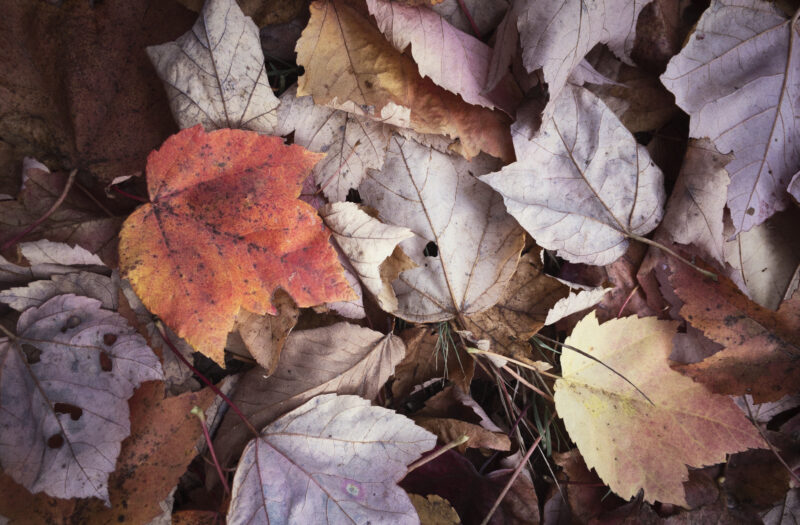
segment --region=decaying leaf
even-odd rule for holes
[[[249,443],[243,454],[234,479],[228,521],[233,524],[259,522],[287,522],[405,524],[418,523],[418,517],[407,495],[396,483],[406,475],[406,466],[435,445],[435,437],[406,418],[384,408],[370,406],[369,401],[358,397],[328,394],[318,396],[264,428],[260,436]]]
[[[33,307],[38,307],[56,295],[71,294],[92,298],[101,301],[101,307],[107,310],[115,311],[118,306],[118,287],[110,277],[90,272],[77,272],[53,276],[50,280],[35,281],[24,287],[12,288],[0,292],[0,301],[21,312]]]
[[[99,300],[71,295],[61,295],[23,313],[17,325],[17,339],[0,343],[0,362],[2,362],[0,428],[4,437],[0,446],[0,459],[4,471],[34,494],[43,491],[52,496],[63,498],[97,497],[109,503],[108,476],[114,470],[121,443],[130,432],[128,399],[140,382],[161,379],[162,373],[158,359],[142,338],[117,314],[101,309]]]
[[[609,264],[622,255],[628,247],[628,235],[645,235],[657,226],[662,216],[665,197],[661,170],[651,161],[646,149],[638,144],[609,109],[594,95],[586,89],[567,86],[552,106],[552,116],[538,129],[538,109],[532,105],[522,108],[512,130],[518,161],[481,178],[502,195],[509,211],[543,248],[557,250],[559,255],[570,261],[598,265]]]
[[[564,89],[570,74],[596,44],[604,43],[621,59],[630,62],[629,56],[634,44],[636,21],[640,11],[651,0],[619,0],[602,2],[598,1],[568,0],[561,2],[524,2],[517,0],[519,17],[517,24],[521,39],[523,65],[532,72],[542,67],[552,101],[556,100]]]
[[[645,500],[687,506],[683,485],[688,478],[687,465],[696,467],[723,462],[727,453],[766,446],[757,431],[746,419],[730,398],[713,394],[700,385],[670,369],[667,360],[671,350],[677,322],[631,316],[599,325],[593,312],[575,326],[565,344],[581,349],[617,371],[644,392],[653,404],[623,379],[600,364],[575,352],[565,350],[561,357],[562,377],[555,384],[555,407],[589,467],[594,468],[607,485],[624,499],[630,499],[642,488]]]
[[[323,328],[294,332],[288,337],[274,374],[266,376],[263,369],[256,368],[246,373],[240,381],[232,399],[255,427],[260,428],[318,395],[326,393],[352,394],[371,399],[375,397],[405,353],[405,347],[401,339],[392,335],[387,336],[371,330],[346,323],[339,323]],[[228,466],[239,454],[252,434],[235,414],[228,411],[213,443],[223,465]]]
[[[362,116],[314,104],[311,97],[296,97],[296,86],[281,95],[278,111],[278,135],[287,135],[294,130],[294,143],[313,151],[325,153],[325,157],[314,166],[312,173],[316,182],[330,202],[345,201],[349,190],[358,188],[368,169],[380,169],[383,165],[389,138],[389,126]]]
[[[243,14],[235,0],[207,0],[199,17],[193,28],[175,41],[147,48],[147,52],[167,90],[173,115],[182,129],[201,124],[207,129],[238,128],[272,134],[277,123],[277,108],[279,101],[272,91],[266,73],[258,29],[251,19]]]
[[[564,281],[560,281],[570,288],[568,295],[558,300],[550,309],[544,322],[545,327],[551,325],[568,316],[594,306],[600,302],[611,289],[602,287],[590,287]]]
[[[360,280],[371,294],[375,297],[379,307],[388,312],[395,311],[399,305],[391,285],[391,279],[387,279],[382,273],[382,265],[393,253],[400,242],[415,236],[408,228],[383,224],[366,213],[353,203],[341,202],[323,206],[320,210],[320,214],[327,226],[331,229],[333,237],[354,268]]]
[[[151,203],[140,207],[126,221],[120,234],[120,258],[122,271],[146,306],[195,348],[221,364],[227,334],[232,328],[240,307],[257,314],[275,313],[270,297],[277,286],[289,293],[300,307],[353,297],[320,219],[311,206],[297,199],[304,179],[319,156],[296,146],[284,146],[281,139],[238,130],[221,130],[206,134],[199,125],[176,134],[149,157],[147,174]]]
[[[494,164],[482,157],[467,163],[463,158],[444,154],[410,140],[394,136],[391,140],[384,167],[380,172],[371,172],[358,190],[365,204],[377,209],[383,222],[410,229],[416,235],[399,245],[418,267],[404,271],[393,285],[398,301],[397,316],[415,322],[433,322],[471,315],[491,307],[499,300],[516,267],[524,241],[522,230],[505,211],[500,197],[475,177],[488,172]]]
[[[375,18],[381,31],[397,50],[403,52],[408,46],[422,76],[428,77],[436,84],[462,97],[465,102],[490,108],[498,107],[512,115],[520,99],[517,88],[509,74],[489,95],[483,93],[487,80],[491,50],[487,45],[477,38],[452,26],[437,13],[425,6],[409,6],[385,0],[366,0],[369,11]]]
[[[298,95],[312,95],[316,104],[328,104],[390,124],[411,128],[420,133],[448,135],[451,139],[459,139],[461,150],[468,159],[482,151],[507,161],[514,157],[506,117],[500,112],[467,104],[458,96],[421,77],[413,60],[397,51],[370,22],[355,9],[342,0],[319,0],[311,3],[311,18],[297,45],[298,63],[305,67],[305,72],[298,80]]]
[[[462,523],[456,512],[446,499],[436,495],[429,495],[424,497],[416,494],[409,494],[412,503],[419,517],[420,523],[435,525],[457,525]]]
[[[465,328],[473,333],[477,339],[488,339],[491,343],[490,351],[512,357],[530,357],[530,345],[527,340],[544,326],[552,308],[565,298],[569,292],[568,287],[554,278],[544,274],[542,263],[536,254],[528,253],[521,258],[514,275],[510,280],[502,297],[495,306],[485,311],[465,318]]]
[[[671,60],[661,79],[665,86],[676,95],[676,103],[691,116],[689,136],[697,138],[708,137],[722,153],[733,152],[735,158],[725,166],[731,178],[727,200],[736,233],[749,230],[789,204],[786,188],[800,166],[800,135],[797,124],[798,114],[797,101],[800,95],[800,38],[797,34],[796,19],[790,22],[776,5],[760,0],[715,0],[702,16],[684,49]]]
[[[784,302],[776,312],[757,305],[742,294],[730,280],[720,276],[720,283],[714,283],[691,269],[675,265],[670,280],[676,293],[684,303],[679,312],[691,325],[703,331],[705,336],[723,345],[725,349],[698,363],[681,366],[679,370],[705,385],[714,392],[735,395],[751,394],[756,402],[775,401],[788,394],[800,391],[800,292],[796,292],[791,300]]]

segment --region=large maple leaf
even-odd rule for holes
[[[224,129],[206,134],[199,125],[172,136],[148,158],[147,177],[151,203],[141,207],[127,219],[120,234],[120,267],[145,305],[198,350],[222,364],[225,341],[240,308],[257,314],[276,313],[270,297],[279,286],[289,293],[300,307],[347,299],[353,296],[320,218],[311,206],[297,199],[304,179],[321,156],[297,146],[284,146],[282,139],[245,131]]]

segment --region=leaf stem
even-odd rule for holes
[[[144,203],[149,202],[148,200],[142,197],[132,194],[121,189],[115,185],[110,187],[118,193],[131,199]]]
[[[466,6],[463,0],[457,0],[460,8],[467,19],[470,25],[472,30],[477,38],[481,41],[482,37],[481,34],[469,10]]]
[[[716,274],[710,271],[701,268],[680,255],[677,252],[658,242],[632,233],[625,233],[628,237],[639,242],[653,246],[669,254],[707,277],[708,277],[715,281],[719,281]]]
[[[70,173],[64,188],[61,194],[48,211],[13,238],[5,243],[0,248],[0,252],[4,252],[8,249],[13,246],[29,233],[42,223],[56,211],[64,201],[74,182],[78,171],[77,169],[73,169]]]
[[[161,321],[157,320],[155,324],[162,337],[170,349],[181,362],[185,365],[207,386],[217,395],[221,397],[226,404],[235,412],[255,437],[259,437],[260,434],[232,400],[190,363],[187,360],[174,345],[166,333],[165,327]]]
[[[204,412],[200,407],[194,406],[190,412],[197,417],[201,424],[202,430],[215,467],[219,476],[225,492],[229,496],[231,492],[226,477],[218,461],[208,429]]]
[[[463,435],[458,438],[445,445],[434,452],[414,462],[408,466],[407,474],[408,473],[435,459],[451,449],[466,443],[469,439],[468,435]]]

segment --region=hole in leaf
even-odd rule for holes
[[[28,364],[34,364],[40,362],[41,350],[30,344],[26,343],[22,343],[21,348],[25,355]]]
[[[353,188],[350,188],[346,197],[346,202],[350,202],[359,204],[363,203],[359,193],[357,189]]]
[[[66,403],[56,403],[54,406],[54,412],[64,414],[69,414],[73,421],[77,421],[82,415],[82,408]]]
[[[438,257],[438,248],[437,244],[430,240],[426,245],[423,251],[423,255],[427,257]]]
[[[104,371],[109,372],[112,370],[112,361],[109,355],[105,352],[101,350],[99,357],[101,369]]]
[[[108,333],[103,335],[103,343],[108,346],[112,346],[116,341],[117,340],[117,336],[116,335],[111,333]]]
[[[64,437],[60,434],[53,434],[47,441],[48,448],[57,449],[62,447],[64,443]]]

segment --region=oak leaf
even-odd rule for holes
[[[233,524],[260,522],[413,524],[420,522],[408,496],[397,484],[406,474],[406,466],[435,445],[435,436],[415,425],[412,421],[385,408],[371,406],[367,400],[351,395],[326,394],[316,397],[270,424],[246,447],[234,478],[228,521]]]
[[[298,80],[298,95],[312,95],[315,103],[329,105],[398,126],[411,128],[420,133],[446,135],[453,139],[459,139],[461,152],[469,159],[482,151],[507,161],[513,158],[507,118],[500,112],[467,104],[458,96],[421,77],[413,60],[397,51],[370,22],[353,7],[342,0],[318,1],[311,3],[311,18],[296,47],[299,62],[306,70]]]
[[[722,153],[733,152],[735,158],[725,166],[731,178],[727,200],[736,233],[748,230],[789,205],[787,186],[800,166],[800,132],[795,124],[799,115],[796,102],[800,94],[800,41],[796,19],[788,20],[777,6],[761,0],[714,0],[702,16],[684,49],[671,60],[661,79],[665,86],[675,94],[677,104],[691,116],[689,135],[696,138],[708,137]]]
[[[39,307],[26,310],[17,322],[17,339],[0,343],[0,360],[3,364],[3,373],[0,377],[0,400],[4,410],[0,414],[0,426],[4,437],[0,450],[3,470],[33,493],[43,491],[58,498],[79,498],[94,497],[109,502],[108,476],[114,470],[121,443],[130,433],[128,399],[140,382],[162,379],[162,372],[158,359],[142,338],[117,314],[101,309],[99,300],[73,295],[58,295]]]
[[[495,164],[480,156],[469,163],[459,156],[446,155],[413,141],[394,136],[391,140],[384,167],[380,172],[370,172],[359,189],[363,203],[377,209],[382,222],[411,229],[415,236],[400,243],[400,247],[418,266],[402,272],[393,285],[398,301],[398,308],[392,313],[411,322],[436,322],[470,315],[488,309],[499,300],[517,265],[524,241],[522,230],[506,212],[499,196],[474,176],[489,172]]]
[[[644,392],[653,404],[623,379],[599,363],[572,351],[565,350],[561,357],[562,377],[555,384],[555,407],[589,467],[594,468],[606,484],[622,498],[629,499],[643,488],[645,501],[677,504],[687,508],[683,484],[688,478],[687,465],[696,467],[723,462],[728,453],[766,446],[758,433],[730,398],[714,394],[668,367],[668,358],[678,323],[650,318],[626,317],[599,325],[593,312],[578,323],[564,344],[581,349],[617,371]]]
[[[510,75],[506,75],[501,83],[490,93],[483,93],[489,69],[491,48],[477,38],[452,26],[434,11],[424,6],[408,6],[385,0],[367,0],[368,9],[375,18],[381,31],[397,50],[404,52],[410,45],[412,56],[418,66],[420,75],[430,78],[434,83],[462,97],[465,102],[490,108],[498,107],[507,113],[512,115],[521,99],[518,88]]]
[[[797,370],[800,365],[800,292],[796,292],[790,300],[784,302],[776,312],[755,304],[742,294],[730,280],[721,277],[719,283],[711,282],[692,270],[677,265],[669,279],[677,295],[684,303],[679,313],[695,328],[702,330],[705,336],[723,345],[724,349],[698,363],[680,366],[679,370],[705,385],[714,392],[735,395],[751,394],[756,402],[775,401],[788,394],[800,391],[800,375]]]
[[[533,105],[522,108],[512,129],[514,144],[518,161],[480,178],[503,196],[507,209],[544,249],[557,250],[559,255],[570,261],[598,265],[607,265],[626,253],[629,236],[644,235],[656,227],[661,219],[665,195],[661,170],[655,166],[647,152],[622,125],[617,118],[595,95],[583,88],[567,86],[552,104],[552,115],[538,128],[538,110]]]
[[[346,282],[335,252],[328,242],[328,234],[312,207],[297,199],[303,181],[319,156],[296,146],[284,146],[281,139],[238,130],[221,130],[206,134],[199,125],[174,135],[149,156],[147,174],[151,203],[138,208],[124,223],[120,236],[120,268],[144,304],[197,350],[222,364],[226,335],[232,328],[240,307],[256,314],[275,313],[270,296],[279,286],[289,293],[300,307],[351,298],[353,293]]]
[[[147,48],[147,52],[167,90],[173,115],[182,129],[201,124],[207,129],[240,128],[271,134],[277,122],[277,107],[279,103],[269,84],[257,27],[250,18],[245,16],[234,0],[207,0],[193,28],[175,41]]]

